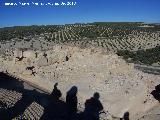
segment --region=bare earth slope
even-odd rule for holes
[[[56,45],[50,50],[41,51],[35,50],[22,50],[16,49],[9,55],[13,56],[9,58],[0,57],[0,71],[7,72],[12,75],[35,84],[45,90],[51,92],[53,88],[54,83],[58,82],[60,90],[63,92],[63,98],[65,98],[66,92],[73,86],[78,86],[78,91],[79,109],[83,111],[85,100],[93,96],[95,92],[100,92],[100,100],[102,103],[105,111],[108,111],[109,114],[105,116],[103,113],[100,118],[107,119],[111,119],[111,115],[117,117],[122,117],[124,113],[128,111],[130,115],[131,120],[136,120],[142,117],[158,104],[158,103],[150,93],[153,91],[155,86],[159,84],[160,79],[159,75],[153,75],[141,72],[134,68],[134,64],[129,64],[115,54],[106,53],[102,50],[98,49],[82,49],[75,47]]]

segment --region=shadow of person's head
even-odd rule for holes
[[[160,84],[156,86],[155,87],[155,91],[154,89],[151,93],[155,99],[159,101],[160,103]]]
[[[59,83],[55,83],[54,86],[54,88],[51,94],[52,97],[56,100],[58,100],[62,95],[61,91],[57,88],[58,84]]]
[[[155,85],[155,90],[158,92],[160,92],[160,84],[156,86]]]
[[[58,83],[55,83],[54,85],[54,89],[57,89]]]
[[[101,95],[97,92],[95,92],[93,96],[94,99],[99,100],[100,96]]]
[[[74,95],[72,96],[77,95],[78,89],[76,86],[72,86],[71,89],[66,93],[69,95]]]
[[[129,112],[125,112],[123,118],[125,120],[129,120]]]

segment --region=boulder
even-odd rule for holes
[[[35,63],[37,64],[35,65],[39,67],[48,65],[48,59],[45,57],[42,56],[40,57],[37,59],[36,59]]]
[[[21,58],[23,56],[23,52],[19,49],[15,49],[14,52],[14,57],[17,58]]]

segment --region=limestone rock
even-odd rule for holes
[[[14,57],[17,58],[17,57],[21,58],[23,56],[23,52],[19,49],[15,49],[14,53]]]
[[[76,47],[56,45],[52,49],[48,50],[38,51],[34,51],[30,50],[22,52],[16,50],[14,56],[19,56],[20,58],[23,54],[24,59],[16,62],[12,61],[0,60],[0,65],[4,65],[2,71],[7,70],[11,74],[13,74],[39,86],[42,88],[51,92],[55,83],[58,82],[59,84],[59,89],[63,92],[62,97],[65,98],[67,91],[73,86],[78,86],[78,98],[80,105],[79,107],[82,111],[84,108],[84,104],[86,99],[92,97],[95,92],[99,92],[100,96],[100,100],[102,103],[105,111],[109,111],[110,115],[106,118],[105,114],[100,115],[105,119],[112,119],[111,115],[121,118],[126,111],[130,112],[131,117],[138,116],[137,114],[141,115],[150,109],[157,104],[156,100],[152,97],[149,96],[150,93],[159,82],[159,76],[151,75],[138,70],[134,68],[134,64],[129,64],[115,54],[107,53],[97,49],[81,49]],[[34,65],[34,70],[27,70],[26,67],[33,67]],[[37,75],[31,75],[34,71]]]
[[[23,52],[23,57],[28,58],[36,59],[34,58],[36,58],[36,54],[35,51],[29,50]]]
[[[37,58],[35,63],[37,64],[35,65],[39,67],[48,65],[48,61],[46,57],[41,56],[40,58],[39,56],[38,60]]]

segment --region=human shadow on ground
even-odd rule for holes
[[[155,87],[155,90],[152,91],[151,93],[154,97],[154,98],[160,102],[160,84]]]
[[[54,88],[52,92],[48,97],[48,101],[49,101],[44,107],[45,111],[44,109],[44,113],[42,117],[41,116],[41,120],[66,120],[68,119],[67,108],[66,103],[64,101],[60,100],[60,98],[62,95],[61,91],[58,88],[58,83],[55,83]]]
[[[95,93],[94,93],[93,97],[89,98],[91,99],[86,100],[85,105],[85,109],[83,115],[83,119],[86,120],[99,120],[99,115],[101,110],[102,112],[103,108],[102,104],[99,99],[100,97],[99,93],[97,92]]]
[[[1,99],[0,100],[0,110],[0,119],[6,120],[10,120],[20,115],[22,115],[29,105],[30,105],[34,102],[38,103],[40,105],[44,108],[44,112],[40,119],[41,120],[99,120],[99,114],[103,107],[99,99],[100,97],[99,93],[95,93],[90,99],[86,100],[85,105],[85,110],[80,113],[77,113],[77,107],[78,101],[77,97],[78,89],[76,86],[72,86],[70,90],[67,92],[66,97],[66,102],[63,100],[59,100],[62,95],[61,91],[58,88],[58,83],[55,83],[54,88],[51,94],[46,93],[42,91],[40,91],[29,85],[27,86],[30,86],[26,89],[23,82],[18,80],[3,73],[0,73],[0,88],[6,89],[10,91],[15,91],[21,93],[22,93],[22,97],[13,107],[5,109],[3,109],[5,105]]]
[[[66,102],[69,118],[67,119],[76,119],[77,113],[77,106],[78,102],[77,97],[78,88],[76,86],[72,86],[74,87],[70,87],[72,88],[67,92],[66,97]]]

